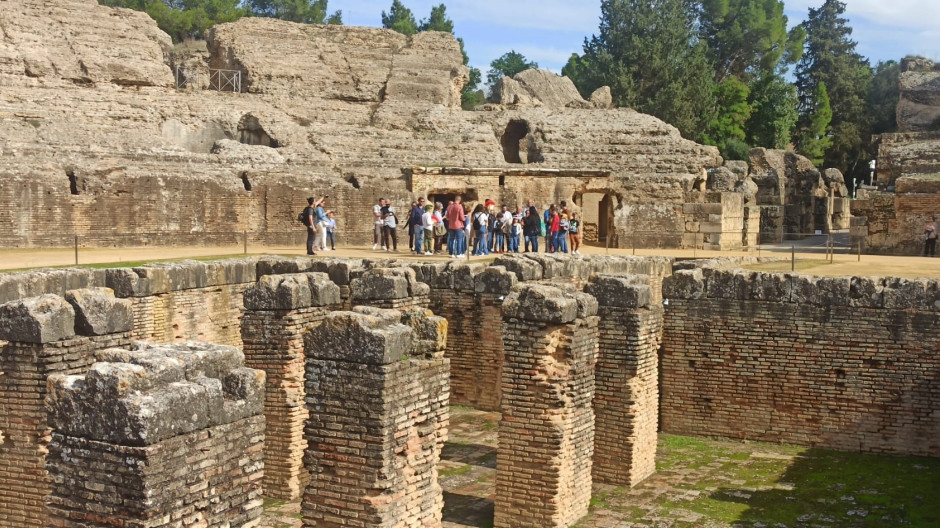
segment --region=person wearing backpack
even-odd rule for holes
[[[531,251],[538,253],[539,246],[538,242],[541,235],[542,227],[542,222],[538,211],[535,206],[531,206],[527,209],[527,213],[523,225],[523,234],[525,238],[525,253]]]
[[[314,246],[317,237],[316,220],[316,209],[322,204],[326,197],[326,195],[317,200],[312,197],[307,197],[308,206],[303,211],[300,216],[301,221],[307,227],[306,254],[310,256],[315,255]]]
[[[473,256],[481,256],[489,254],[488,244],[488,239],[489,228],[488,230],[489,215],[484,209],[482,204],[477,204],[471,215],[474,238],[473,245]]]

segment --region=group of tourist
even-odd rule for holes
[[[318,199],[311,197],[307,199],[308,205],[301,214],[302,222],[307,228],[306,255],[315,255],[315,250],[328,251],[335,250],[335,237],[336,223],[334,211],[325,209],[326,201],[330,196],[325,195]]]
[[[469,245],[473,255],[487,255],[493,253],[520,252],[520,247],[526,252],[539,252],[539,238],[544,238],[546,252],[580,254],[582,227],[578,213],[568,209],[566,201],[550,205],[541,213],[530,199],[526,206],[516,206],[512,212],[507,204],[500,206],[488,199],[471,209],[458,196],[445,205],[439,202],[430,204],[422,197],[413,202],[405,221],[409,236],[409,249],[412,254],[432,256],[446,251],[453,258],[458,258],[466,253]],[[375,226],[372,249],[398,252],[397,229],[399,222],[394,208],[384,197],[373,208]]]

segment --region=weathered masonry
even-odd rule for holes
[[[116,526],[151,528],[197,526],[212,528],[254,525],[261,514],[264,428],[264,372],[242,367],[242,353],[233,347],[193,343],[184,345],[141,345],[133,350],[108,349],[84,375],[50,377],[49,417],[53,432],[46,463],[53,487],[47,498],[47,516],[42,525],[69,528],[106,528]]]
[[[251,526],[261,497],[302,498],[305,520],[318,526],[367,516],[374,525],[405,515],[414,524],[438,524],[442,499],[434,469],[447,428],[447,406],[452,402],[501,412],[497,524],[517,526],[524,515],[538,516],[544,526],[566,526],[584,510],[592,482],[633,486],[653,472],[657,431],[781,441],[856,451],[940,456],[939,281],[767,274],[730,269],[742,261],[723,259],[677,263],[661,258],[503,255],[489,265],[478,263],[269,257],[108,270],[60,270],[0,275],[0,421],[0,528],[107,524],[119,516],[127,525],[158,526],[166,519],[206,526]],[[115,465],[115,452],[172,473],[180,461],[165,457],[181,442],[199,447],[185,456],[200,467],[185,484],[167,486],[163,498],[183,507],[142,504],[119,512],[110,506],[93,511],[76,504],[79,492],[105,505],[137,501],[134,487],[117,490],[110,477],[146,484],[151,475]],[[178,403],[186,401],[223,412],[181,415]],[[121,414],[139,396],[147,400],[147,415]],[[522,453],[545,457],[538,471],[519,465]],[[115,432],[100,424],[122,420],[136,426]],[[71,484],[81,473],[91,487],[82,491]],[[534,488],[552,501],[531,501]],[[234,475],[219,485],[215,471]],[[140,337],[163,344],[134,344]]]

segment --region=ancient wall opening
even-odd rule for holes
[[[531,135],[532,131],[527,121],[515,119],[508,123],[500,139],[505,161],[512,164],[522,164],[533,163],[543,161],[541,153],[535,144]]]
[[[240,121],[238,125],[238,141],[244,144],[265,146],[273,148],[280,148],[279,142],[268,134],[257,117],[251,114],[246,114]]]
[[[582,234],[583,242],[588,244],[612,247],[618,247],[616,225],[614,219],[615,211],[620,207],[620,200],[613,192],[599,191],[593,191],[576,194],[573,201],[580,207],[581,211]]]

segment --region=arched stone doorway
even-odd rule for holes
[[[620,200],[614,192],[600,190],[574,194],[574,202],[580,207],[583,230],[583,243],[608,247],[617,247],[618,241],[616,226],[614,220],[615,211],[620,207]]]

